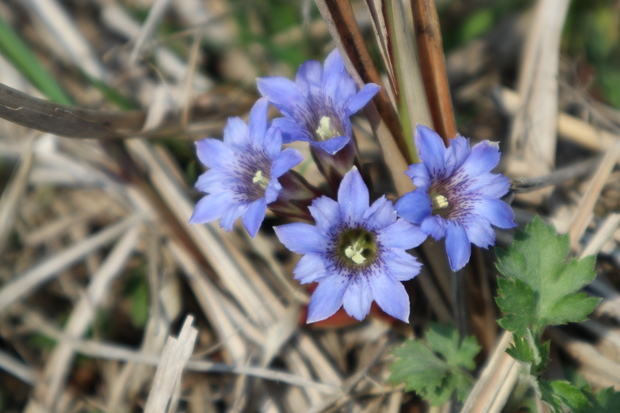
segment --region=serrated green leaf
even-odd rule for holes
[[[558,236],[552,226],[548,226],[537,216],[527,227],[525,232],[518,232],[512,245],[506,253],[499,253],[497,268],[507,278],[499,283],[497,303],[507,316],[499,322],[501,326],[520,335],[529,328],[535,333],[540,332],[545,325],[555,325],[583,321],[596,305],[597,300],[587,297],[583,294],[575,294],[584,286],[591,282],[595,276],[594,266],[595,258],[590,256],[580,260],[573,259],[566,262],[569,252],[569,236]]]
[[[473,370],[475,366],[474,358],[481,349],[474,336],[470,336],[463,339],[459,345],[459,332],[450,325],[432,324],[430,329],[426,337],[429,347],[434,351],[442,356],[450,366],[456,366],[463,367],[469,370]]]
[[[509,347],[506,351],[509,355],[517,361],[524,363],[533,363],[535,360],[535,356],[532,347],[528,343],[526,339],[515,335],[514,339],[514,343],[511,343]]]
[[[434,405],[440,405],[446,402],[455,391],[460,401],[465,398],[471,385],[471,378],[465,369],[472,370],[475,366],[474,357],[480,351],[480,347],[473,336],[465,338],[459,343],[458,333],[453,327],[435,324],[431,325],[425,341],[419,340],[409,340],[401,347],[394,350],[393,354],[397,358],[390,367],[392,371],[389,381],[396,383],[405,382],[407,391],[414,391]]]
[[[583,411],[583,413],[597,413],[620,412],[620,392],[615,392],[613,387],[609,387],[600,391],[596,396],[593,401],[592,405],[587,407]]]
[[[500,309],[505,313],[505,317],[498,321],[501,327],[518,335],[524,335],[528,327],[536,323],[537,317],[535,310],[536,297],[531,287],[518,279],[512,279],[498,278],[498,291],[499,295],[495,300]]]
[[[585,394],[580,389],[568,382],[558,380],[551,382],[546,382],[542,381],[539,383],[541,394],[541,399],[551,407],[552,411],[560,413],[565,411],[576,412],[582,412],[591,405]]]

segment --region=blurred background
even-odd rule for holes
[[[296,259],[276,241],[271,226],[283,222],[270,215],[254,241],[242,230],[226,233],[216,225],[190,226],[186,224],[200,195],[192,186],[203,169],[195,156],[193,140],[220,136],[228,116],[245,116],[257,98],[256,77],[275,75],[293,77],[299,65],[310,58],[322,61],[335,45],[313,1],[252,0],[6,0],[0,3],[0,83],[24,93],[0,90],[0,133],[0,412],[130,412],[143,410],[168,336],[176,336],[190,313],[197,335],[186,343],[191,355],[179,386],[171,394],[170,411],[205,412],[234,411],[298,412],[303,411],[430,411],[418,397],[386,382],[391,349],[433,320],[451,322],[450,292],[443,286],[436,286],[441,299],[433,308],[420,292],[418,279],[410,283],[417,320],[409,326],[378,314],[359,324],[345,317],[317,326],[305,326],[304,310],[309,293],[291,278]],[[602,162],[599,157],[615,149],[620,127],[620,0],[572,0],[557,39],[558,71],[551,89],[558,92],[550,122],[557,127],[557,144],[543,174],[561,170],[553,190],[515,196],[514,208],[521,227],[539,213],[563,232],[582,235],[584,246],[604,228],[609,233],[591,253],[599,254],[600,283],[596,292],[612,302],[588,327],[572,327],[559,331],[563,344],[554,344],[552,372],[599,386],[620,385],[617,292],[620,263],[619,239],[620,179],[612,167],[598,179],[599,192],[589,193],[591,173]],[[473,140],[498,140],[505,155],[502,167],[511,178],[526,176],[532,161],[512,137],[522,102],[516,92],[522,87],[528,36],[535,28],[536,2],[523,0],[437,0],[448,74],[458,131]],[[492,350],[497,336],[493,257],[484,251],[476,264],[488,270],[478,277],[480,295],[469,297],[470,331],[481,343],[480,366]],[[396,198],[368,123],[358,116],[354,122],[363,158],[376,179],[375,189]],[[382,66],[369,13],[363,1],[350,2],[377,67]],[[322,182],[317,170],[307,161],[297,168],[312,182]],[[523,411],[528,396],[518,396],[504,411]],[[498,243],[504,247],[512,240],[511,231],[498,233]],[[578,230],[573,219],[580,208],[588,214]]]

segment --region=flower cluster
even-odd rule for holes
[[[415,140],[421,162],[410,166],[406,172],[417,189],[404,195],[394,203],[383,196],[371,202],[371,192],[358,168],[360,164],[350,117],[366,105],[379,90],[379,85],[367,84],[358,91],[338,52],[334,50],[322,65],[314,60],[301,65],[294,81],[280,77],[258,78],[258,89],[263,96],[251,110],[248,124],[237,118],[229,118],[222,140],[209,138],[196,142],[198,158],[209,169],[199,177],[195,188],[208,194],[197,203],[190,223],[206,223],[219,219],[221,227],[229,231],[240,216],[245,229],[254,238],[269,208],[276,215],[306,221],[289,223],[275,227],[276,236],[289,250],[302,255],[294,271],[295,279],[303,284],[318,283],[308,307],[308,323],[324,320],[343,307],[348,314],[359,320],[365,319],[374,300],[384,312],[407,323],[409,316],[409,299],[402,282],[412,279],[419,273],[421,265],[407,250],[417,247],[430,235],[436,240],[444,239],[450,266],[455,272],[469,262],[472,243],[484,249],[495,244],[493,227],[510,228],[515,226],[513,212],[500,198],[509,190],[509,179],[491,172],[498,164],[500,155],[498,145],[487,141],[470,148],[469,139],[459,136],[446,148],[437,133],[422,125],[416,128]],[[291,169],[303,160],[298,150],[282,146],[295,141],[308,141],[314,159],[332,190],[324,191],[307,183],[300,174]],[[269,103],[283,114],[269,122],[267,115]],[[337,201],[327,195],[337,191]]]

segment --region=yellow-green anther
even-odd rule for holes
[[[320,120],[318,129],[316,129],[316,133],[321,140],[324,141],[328,139],[333,138],[335,134],[331,127],[331,118],[327,116],[323,116]]]
[[[441,210],[446,209],[449,205],[448,199],[444,196],[439,194],[436,194],[431,196],[432,206],[433,206],[433,210]]]
[[[359,265],[359,264],[363,264],[366,260],[366,258],[361,254],[364,250],[364,248],[359,246],[357,242],[352,245],[349,245],[344,251],[346,256],[355,263]]]
[[[260,188],[266,189],[266,188],[270,181],[267,177],[264,176],[261,170],[258,170],[255,174],[252,180],[253,183],[257,184],[262,187]]]

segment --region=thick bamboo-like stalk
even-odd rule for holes
[[[452,105],[450,90],[446,73],[446,67],[443,49],[441,32],[434,0],[411,0],[416,38],[426,94],[435,130],[444,140],[447,146],[448,140],[455,137],[457,132]]]

